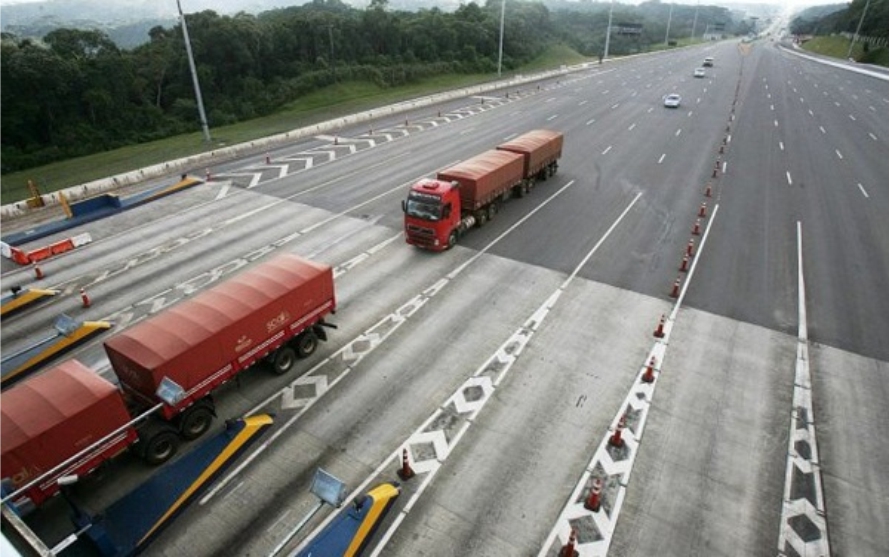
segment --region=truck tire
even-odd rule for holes
[[[139,455],[148,463],[152,465],[160,465],[167,461],[175,455],[178,449],[180,440],[178,435],[174,428],[166,424],[159,424],[153,425],[149,424],[140,431],[140,438],[138,450]]]
[[[193,440],[202,436],[210,427],[214,418],[214,414],[213,410],[209,405],[199,402],[188,408],[181,414],[179,421],[181,436],[187,440]]]
[[[484,207],[483,209],[477,210],[475,214],[476,220],[476,227],[479,228],[483,227],[487,221],[487,211]]]
[[[447,245],[446,249],[450,249],[452,248],[457,244],[458,236],[456,231],[452,231],[449,236]]]
[[[319,340],[315,332],[310,328],[303,332],[295,339],[294,346],[296,350],[296,356],[299,358],[306,358],[313,354],[317,348],[319,343]]]
[[[284,345],[277,350],[273,355],[271,359],[273,372],[277,375],[283,375],[290,371],[296,358],[296,354],[293,348],[287,345]]]
[[[497,202],[493,202],[488,206],[487,211],[487,216],[489,221],[493,220],[496,215],[498,212],[498,207]]]

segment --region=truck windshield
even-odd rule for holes
[[[414,192],[410,192],[406,204],[406,214],[410,216],[426,220],[437,221],[441,218],[441,205],[440,198],[436,196]]]

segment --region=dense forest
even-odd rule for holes
[[[338,0],[315,0],[305,5],[226,17],[209,10],[185,16],[210,127],[216,127],[273,113],[292,100],[340,80],[370,81],[384,87],[414,82],[427,76],[450,73],[496,73],[498,64],[501,1],[464,4],[451,13],[433,9],[408,12],[389,10],[386,0],[372,0],[366,9],[356,9]],[[3,34],[0,73],[2,132],[2,174],[52,162],[201,129],[181,26],[151,28],[149,42],[129,50],[119,48],[102,31],[55,29],[39,40]],[[537,2],[507,0],[503,48],[503,68],[506,73],[534,59],[552,44],[562,43],[591,58],[602,53],[610,3],[572,2],[551,10]],[[665,41],[669,16],[671,37],[700,36],[708,30],[740,35],[752,32],[750,19],[735,20],[727,8],[669,5],[652,0],[637,6],[615,4],[613,18],[615,26],[627,24],[641,32],[632,34],[612,33],[610,55],[642,51]]]
[[[859,32],[861,36],[877,39],[883,39],[883,44],[887,45],[888,31],[888,0],[854,0],[848,4],[836,4],[811,7],[799,13],[792,21],[789,27],[790,32],[799,35],[829,35],[837,33],[855,33],[861,19],[862,24]],[[868,60],[859,60],[864,62]]]

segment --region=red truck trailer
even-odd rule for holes
[[[181,437],[191,441],[208,430],[215,414],[212,391],[258,361],[266,361],[277,375],[289,372],[296,358],[309,356],[326,336],[324,317],[336,310],[332,268],[285,253],[111,337],[103,344],[120,388],[79,363],[69,362],[29,379],[2,394],[2,475],[10,480],[14,491],[76,454],[77,461],[29,488],[29,496],[36,504],[57,491],[56,480],[63,475],[83,475],[132,444],[141,458],[158,465],[175,454]],[[112,444],[92,445],[119,429],[125,431]],[[56,399],[55,407],[38,401]],[[47,417],[35,409],[46,407]]]
[[[126,394],[142,409],[164,402],[159,414],[177,427],[185,439],[196,439],[208,429],[213,417],[214,409],[210,392],[255,363],[265,359],[278,375],[289,371],[297,357],[306,357],[313,353],[320,340],[326,340],[324,317],[336,310],[332,267],[305,260],[293,254],[283,254],[186,301],[176,305],[110,338],[104,346],[113,370]]]
[[[406,243],[435,251],[443,251],[455,245],[459,237],[473,226],[480,227],[497,214],[500,204],[512,196],[523,197],[535,183],[556,173],[562,151],[563,137],[561,133],[548,130],[534,130],[437,174],[436,179],[424,179],[412,185],[407,198],[402,204],[405,220]]]
[[[137,429],[130,424],[131,417],[118,388],[76,360],[68,360],[55,367],[16,385],[3,393],[1,406],[2,450],[0,465],[4,482],[9,482],[7,489],[11,492],[52,470],[84,450],[90,449],[67,465],[46,476],[13,501],[23,511],[40,504],[59,490],[58,481],[63,476],[88,474],[103,462],[115,456],[137,441]],[[108,436],[112,436],[97,446],[92,446]]]
[[[498,146],[497,149],[522,154],[524,158],[524,174],[526,178],[535,178],[539,180],[545,180],[556,173],[558,168],[558,160],[561,156],[563,144],[563,133],[549,130],[534,130]]]

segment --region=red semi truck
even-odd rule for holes
[[[191,441],[208,430],[215,414],[212,391],[255,363],[265,360],[276,374],[289,372],[296,358],[309,356],[326,337],[324,317],[336,310],[332,268],[285,253],[111,337],[104,345],[119,387],[73,359],[4,391],[0,397],[2,435],[0,460],[5,494],[21,491],[12,501],[23,510],[40,503],[58,491],[59,477],[86,474],[132,445],[137,454],[152,464],[163,463],[175,454],[181,437]]]
[[[480,227],[495,216],[501,204],[512,196],[524,197],[537,180],[544,180],[556,173],[563,146],[563,134],[548,130],[534,130],[438,173],[435,179],[425,179],[413,184],[402,206],[405,217],[406,243],[435,251],[442,251],[454,246],[460,236],[474,226]]]

